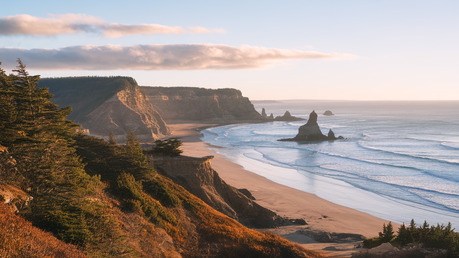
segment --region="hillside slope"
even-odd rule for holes
[[[32,226],[33,224],[14,214],[4,203],[0,202],[0,257],[85,257],[85,255],[73,245],[64,243],[52,235]]]
[[[41,79],[39,82],[39,87],[49,88],[50,93],[54,94],[53,101],[61,107],[72,106],[72,112],[68,118],[81,124],[85,129],[89,129],[89,133],[95,136],[108,138],[111,130],[114,135],[120,142],[124,142],[126,136],[129,131],[133,131],[139,138],[143,142],[150,142],[159,137],[169,134],[170,130],[160,115],[150,103],[147,98],[140,90],[134,79],[127,77],[70,77],[66,78],[55,78]]]
[[[183,121],[225,123],[238,122],[255,122],[262,121],[262,117],[255,109],[253,105],[247,97],[243,97],[241,91],[234,89],[209,89],[190,87],[143,87],[142,85],[141,89],[148,97],[155,108],[157,108],[165,120],[169,122]]]
[[[245,195],[239,190],[227,184],[222,180],[218,174],[212,167],[211,162],[212,156],[200,158],[181,156],[174,157],[160,156],[155,157],[149,155],[150,161],[154,165],[158,172],[170,178],[176,183],[183,187],[215,209],[247,226],[257,228],[269,228],[296,224],[305,225],[305,221],[301,219],[290,219],[281,217],[272,211],[261,206]]]
[[[25,66],[19,61],[17,74],[7,75],[0,68],[0,185],[4,186],[7,197],[2,196],[2,201],[16,199],[15,206],[22,203],[23,197],[10,198],[12,194],[19,193],[26,198],[26,208],[21,207],[21,216],[33,224],[26,223],[25,229],[33,233],[22,234],[22,226],[15,229],[16,223],[24,223],[23,219],[12,216],[10,211],[0,206],[0,230],[0,252],[15,255],[16,250],[34,247],[24,243],[40,246],[34,254],[23,256],[42,257],[40,251],[46,252],[46,242],[55,239],[32,232],[39,228],[52,234],[55,238],[73,245],[90,257],[237,257],[321,257],[318,253],[310,251],[277,236],[249,229],[232,219],[215,210],[177,184],[159,174],[149,165],[138,140],[133,133],[128,133],[126,145],[120,145],[76,132],[74,123],[65,119],[71,111],[66,108],[61,109],[51,102],[52,95],[44,88],[37,88],[38,76],[30,76],[25,70]],[[60,242],[55,245],[57,249],[48,256],[73,257],[81,254],[72,246],[67,247],[75,255],[61,252],[59,248],[67,248]],[[33,242],[34,235],[39,238]]]
[[[156,228],[163,229],[171,238],[176,251],[186,257],[218,256],[233,257],[245,257],[249,256],[264,257],[320,257],[320,254],[306,250],[297,245],[274,235],[249,229],[232,219],[215,210],[171,180],[154,172],[150,167],[146,166],[141,155],[134,159],[125,155],[124,146],[110,145],[102,140],[82,135],[75,138],[77,151],[87,165],[85,170],[91,175],[98,173],[103,181],[109,183],[110,187],[105,192],[117,200],[117,209],[131,216],[135,215],[150,223]],[[139,238],[132,237],[132,242],[139,241]],[[155,237],[155,241],[161,241],[165,236],[161,238]]]

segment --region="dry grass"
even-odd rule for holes
[[[196,228],[199,243],[198,247],[193,248],[187,245],[188,239],[173,239],[185,246],[183,256],[207,256],[240,257],[324,257],[319,252],[311,251],[273,234],[252,230],[242,225],[238,222],[215,210],[177,184],[175,184],[169,179],[163,177],[162,180],[166,187],[181,199],[184,207],[187,211],[188,216]]]
[[[64,243],[56,238],[51,234],[36,228],[29,222],[11,212],[9,208],[4,204],[0,202],[0,257],[85,257],[84,253],[79,250],[73,245]]]

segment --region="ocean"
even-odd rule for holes
[[[238,124],[211,128],[204,130],[202,140],[216,147],[211,147],[212,151],[223,155],[230,160],[241,165],[246,169],[270,180],[302,191],[314,194],[329,201],[365,212],[384,219],[398,223],[409,223],[412,218],[418,225],[426,221],[430,224],[446,224],[450,221],[457,229],[459,225],[459,101],[380,102],[372,101],[330,101],[297,100],[293,101],[252,101],[259,112],[264,108],[268,114],[281,115],[287,110],[293,115],[307,119],[309,114],[314,109],[319,116],[318,122],[323,133],[327,134],[329,129],[333,130],[336,136],[342,136],[346,139],[330,142],[308,143],[282,142],[277,139],[295,137],[298,128],[307,121],[289,122],[275,122],[252,124]],[[325,110],[330,110],[336,115],[328,116],[322,115]]]

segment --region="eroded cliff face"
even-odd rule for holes
[[[111,130],[119,142],[124,142],[126,136],[130,130],[138,137],[141,142],[151,142],[155,139],[169,134],[170,130],[161,116],[154,108],[138,87],[131,87],[120,91],[107,100],[101,105],[88,114],[87,119],[83,124],[84,127],[89,129],[92,135],[100,137],[107,137]]]
[[[134,79],[127,77],[71,77],[69,78],[62,78],[44,79],[40,80],[39,86],[49,88],[50,93],[54,94],[53,102],[57,103],[61,107],[72,106],[72,112],[68,119],[73,120],[82,125],[83,128],[89,130],[89,134],[107,139],[111,131],[120,143],[124,142],[127,134],[130,130],[138,137],[141,142],[152,142],[156,139],[169,134],[170,130],[158,111],[153,107],[148,99],[139,88]]]
[[[182,156],[174,157],[157,157],[149,156],[149,160],[159,172],[170,178],[176,183],[180,185],[215,209],[249,227],[262,228],[269,228],[283,225],[302,224],[307,224],[303,219],[289,219],[278,216],[276,213],[261,206],[239,190],[229,185],[219,177],[218,173],[212,168],[211,163],[212,156],[198,158]]]
[[[140,87],[142,91],[146,94],[153,106],[160,112],[164,119],[168,122],[186,121],[201,122],[230,123],[235,122],[254,122],[263,121],[262,117],[255,109],[253,105],[247,97],[243,97],[241,91],[234,89],[210,89],[187,87]]]

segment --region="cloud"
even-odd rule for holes
[[[110,45],[94,46],[78,46],[53,49],[34,49],[0,48],[0,60],[8,69],[16,65],[16,59],[20,58],[29,68],[37,70],[193,70],[216,69],[251,69],[277,63],[281,60],[290,59],[328,59],[353,58],[350,54],[326,53],[248,46],[236,47],[225,45],[197,44],[180,44],[178,45],[145,45],[123,46]]]
[[[110,23],[96,17],[79,14],[75,14],[53,15],[49,18],[40,18],[24,14],[22,15],[9,16],[0,18],[0,36],[18,35],[50,36],[54,35],[84,33],[101,33],[107,37],[120,37],[128,35],[141,34],[172,34],[195,33],[223,33],[225,30],[217,29],[218,30],[197,27],[186,29],[176,26],[168,26],[156,24],[147,24],[131,25],[114,23]]]
[[[197,26],[199,27],[191,27],[188,29],[192,32],[200,34],[204,34],[217,33],[222,34],[226,32],[224,29],[209,29],[201,27]]]
[[[130,25],[116,24],[109,24],[104,26],[103,27],[103,32],[106,37],[120,37],[128,35],[141,34],[181,34],[187,32],[180,27],[175,27],[153,24]]]

